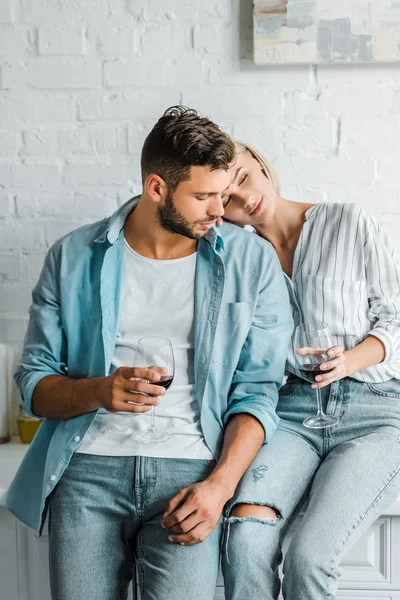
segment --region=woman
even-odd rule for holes
[[[296,326],[304,322],[326,322],[336,345],[329,350],[330,359],[321,367],[326,373],[316,377],[312,386],[299,371],[294,344],[290,349],[287,363],[288,381],[281,389],[277,411],[281,421],[271,441],[263,447],[242,481],[227,509],[223,565],[227,600],[276,600],[281,588],[278,573],[283,535],[308,496],[304,517],[287,550],[284,563],[283,594],[285,600],[322,600],[335,598],[340,560],[349,547],[400,494],[400,272],[391,243],[377,223],[365,210],[353,204],[321,203],[316,205],[289,201],[280,196],[277,177],[265,159],[254,149],[238,143],[238,159],[232,170],[231,184],[225,196],[225,217],[234,224],[253,226],[258,234],[274,246],[286,277]],[[302,420],[316,414],[316,387],[321,388],[324,411],[339,418],[338,425],[324,429],[306,429]]]

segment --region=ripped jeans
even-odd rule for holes
[[[308,503],[303,519],[290,544],[284,560],[282,593],[285,600],[335,600],[339,574],[339,564],[346,551],[400,494],[400,382],[394,379],[385,383],[369,384],[346,378],[321,390],[325,412],[341,417],[338,425],[324,430],[307,429],[303,425],[303,419],[316,413],[315,391],[308,384],[297,378],[281,388],[278,411],[281,421],[270,443],[262,448],[240,483],[226,510],[222,562],[225,584],[226,600],[277,600],[281,586],[278,569],[282,559],[281,545],[286,531],[308,498]],[[246,504],[251,516],[251,504],[273,507],[276,518],[236,518],[230,513],[237,504]]]

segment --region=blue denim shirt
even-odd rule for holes
[[[293,324],[286,286],[278,259],[271,245],[251,233],[226,223],[222,228],[210,230],[198,243],[195,284],[195,386],[205,441],[216,458],[220,449],[225,425],[232,414],[249,413],[262,422],[267,442],[276,428],[278,420],[275,410]],[[15,374],[15,379],[26,410],[30,413],[33,389],[42,378],[55,374],[73,378],[100,377],[108,375],[115,344],[123,267],[124,223],[138,199],[133,199],[126,203],[110,218],[75,230],[54,244],[47,256],[38,282],[33,291],[29,323],[21,362]],[[43,526],[48,499],[96,415],[94,411],[68,420],[46,419],[41,425],[9,489],[6,505],[10,511],[26,524],[40,532]]]

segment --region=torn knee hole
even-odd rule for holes
[[[264,520],[274,520],[278,518],[278,514],[275,509],[268,506],[251,504],[240,503],[235,505],[232,509],[230,515],[231,517],[244,518],[254,518]]]

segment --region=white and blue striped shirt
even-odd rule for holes
[[[370,334],[382,340],[386,351],[384,360],[376,365],[352,374],[351,378],[370,383],[386,381],[392,378],[400,379],[400,266],[392,244],[384,230],[368,212],[358,205],[343,203],[317,203],[306,212],[306,219],[296,248],[291,279],[286,277],[296,326],[302,322],[327,322],[335,344],[343,345],[347,351],[361,342]],[[301,376],[297,369],[293,345],[288,356],[287,371]]]

